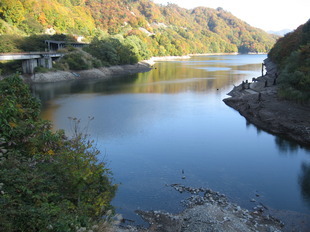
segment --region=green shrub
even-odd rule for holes
[[[83,49],[83,50],[87,52],[98,59],[104,64],[111,65],[116,65],[120,63],[120,58],[118,54],[117,47],[116,47],[119,41],[114,41],[110,39],[106,39],[102,40],[95,39],[89,46]]]
[[[58,61],[54,67],[63,70],[85,70],[93,68],[97,68],[102,67],[102,65],[101,61],[84,51],[79,49],[76,49],[72,52],[68,53]]]
[[[0,62],[0,67],[2,70],[2,74],[10,74],[18,72],[21,73],[22,71],[22,61],[20,60],[17,60],[13,61],[6,61]]]
[[[21,52],[21,50],[18,46],[19,43],[22,38],[20,36],[14,35],[0,35],[0,53],[6,53],[13,52],[11,53],[17,52]]]
[[[102,62],[102,64],[106,66],[124,64],[134,64],[142,60],[147,59],[151,57],[151,53],[147,47],[145,43],[142,42],[140,38],[134,35],[125,37],[119,35],[112,37],[104,38],[100,40],[98,39],[94,39],[91,44],[83,49],[83,50],[95,57]]]
[[[44,67],[38,66],[39,67],[35,67],[34,72],[37,73],[45,73],[50,71],[50,69]]]
[[[310,102],[310,72],[309,68],[310,60],[310,46],[306,46],[296,51],[292,52],[290,56],[286,58],[285,62],[283,64],[282,71],[279,78],[280,88],[279,93],[281,97],[303,103]]]
[[[67,138],[62,131],[52,132],[50,122],[40,119],[40,103],[31,94],[28,88],[17,75],[0,81],[0,213],[0,225],[1,231],[23,231],[27,232],[42,231],[76,231],[76,228],[89,227],[93,224],[98,222],[107,211],[111,209],[110,202],[116,192],[116,186],[111,183],[111,172],[106,167],[104,162],[100,162],[97,158],[99,151],[93,147],[93,141],[79,130],[79,120],[72,118],[75,132],[72,138]]]
[[[280,85],[279,94],[281,97],[299,102],[304,103],[310,102],[310,33],[310,19],[306,24],[299,26],[295,31],[288,34],[279,40],[271,50],[268,56],[271,60],[277,64],[280,73],[279,77],[279,81]]]

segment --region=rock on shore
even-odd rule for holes
[[[277,94],[277,84],[276,73],[277,71],[275,65],[267,59],[265,60],[265,64],[267,71],[266,75],[256,78],[254,82],[243,83],[235,87],[228,95],[232,96],[223,100],[227,105],[235,109],[251,123],[266,131],[295,141],[306,146],[310,146],[310,105],[301,105],[291,101],[280,99]]]
[[[261,205],[257,205],[253,211],[243,209],[239,206],[228,201],[225,195],[219,193],[205,188],[192,188],[177,184],[173,184],[172,187],[181,193],[186,192],[192,194],[191,197],[182,202],[187,208],[179,214],[172,214],[160,211],[136,211],[142,218],[150,224],[149,228],[142,228],[130,226],[119,228],[115,231],[122,232],[142,232],[146,231],[153,232],[192,232],[197,231],[212,232],[216,231],[235,232],[246,232],[254,231],[261,232],[270,231],[277,232],[282,230],[283,225],[280,221],[265,213],[265,206]]]

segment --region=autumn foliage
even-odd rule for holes
[[[126,37],[134,35],[144,44],[152,56],[173,55],[181,55],[191,53],[238,52],[246,53],[251,52],[268,52],[275,41],[274,37],[259,29],[252,27],[221,8],[215,9],[201,7],[190,10],[185,9],[171,3],[165,6],[155,4],[150,0],[26,0],[1,0],[0,5],[0,34],[18,34],[23,36],[43,33],[50,30],[60,33],[83,35],[88,42],[96,38],[119,35]]]
[[[0,208],[0,231],[10,232],[15,231],[76,231],[82,227],[90,229],[94,224],[98,223],[111,207],[110,202],[116,192],[116,186],[111,183],[111,174],[105,163],[98,159],[98,150],[93,147],[93,141],[89,140],[87,135],[80,128],[79,120],[72,117],[73,133],[72,138],[67,138],[63,131],[52,132],[50,121],[40,120],[40,103],[31,94],[30,90],[17,75],[0,80]]]
[[[280,72],[279,80],[281,84],[281,88],[279,92],[282,97],[304,103],[310,102],[310,20],[304,24],[300,26],[293,32],[289,33],[282,38],[279,39],[275,45],[271,50],[268,55],[271,60],[277,64]]]

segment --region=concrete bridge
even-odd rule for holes
[[[0,61],[17,60],[22,60],[22,67],[23,73],[28,74],[33,74],[34,72],[35,67],[42,67],[50,69],[52,68],[52,61],[53,59],[57,59],[65,54],[57,51],[59,50],[70,46],[77,48],[81,48],[90,45],[86,43],[80,43],[63,41],[45,40],[44,42],[46,46],[45,50],[50,52],[35,52],[13,53],[0,53]]]
[[[64,55],[63,53],[55,52],[26,52],[24,53],[0,53],[0,61],[17,60],[22,60],[22,67],[23,73],[28,74],[33,74],[34,72],[35,67],[40,67],[38,66],[44,67],[50,69],[52,68],[52,60],[60,57]]]

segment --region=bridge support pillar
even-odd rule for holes
[[[46,57],[38,59],[38,66],[41,66],[45,68],[51,69],[52,67],[52,58],[50,57]]]
[[[22,67],[23,73],[33,74],[34,72],[34,68],[38,66],[38,64],[37,59],[30,59],[28,60],[24,60],[22,63]]]

